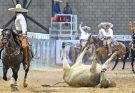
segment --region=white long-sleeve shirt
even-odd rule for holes
[[[27,24],[24,16],[22,15],[24,14],[18,13],[16,16],[15,22],[15,26],[16,30],[21,31],[22,31],[22,34],[26,34],[27,30]]]
[[[102,28],[99,30],[99,34],[97,35],[99,35],[99,39],[104,40],[104,38],[109,37],[113,38],[113,30],[109,28],[108,31],[104,31],[106,30]]]
[[[84,31],[82,25],[80,23],[79,28],[81,32],[80,40],[83,39],[84,40],[88,40],[88,38],[90,35],[90,34]]]

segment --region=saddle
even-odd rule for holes
[[[18,33],[14,31],[13,32],[14,36],[13,34],[14,38],[15,41],[21,49],[22,53],[23,52],[22,47],[23,44],[22,45],[21,42],[23,43],[24,42],[22,41],[21,41],[22,37],[20,37],[20,33]],[[30,45],[27,41],[27,43],[26,47],[27,45],[30,51],[28,52],[30,52],[33,58],[32,45]]]
[[[119,48],[120,43],[115,40],[113,40],[110,45],[110,47],[112,50],[113,51],[117,51],[121,48]],[[106,45],[107,46],[103,46],[106,50],[107,53],[109,53],[108,46]]]
[[[111,43],[111,48],[113,48],[118,45],[120,45],[118,44],[120,43],[115,40],[114,39]]]

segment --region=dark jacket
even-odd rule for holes
[[[63,11],[64,14],[72,14],[72,9],[68,3],[67,3]]]
[[[54,15],[57,14],[61,13],[60,5],[59,2],[56,2],[53,6],[53,13]]]

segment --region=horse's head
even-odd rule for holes
[[[98,44],[99,43],[96,36],[94,36],[90,35],[88,39],[87,44]]]
[[[12,29],[4,29],[2,32],[2,44],[4,45],[11,39],[12,35]]]

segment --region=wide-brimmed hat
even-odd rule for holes
[[[23,8],[22,8],[21,4],[17,4],[15,8],[10,8],[7,10],[14,12],[28,12],[28,10]]]
[[[99,24],[98,27],[99,28],[105,28],[108,24],[111,29],[113,26],[113,24],[109,22],[103,22]]]
[[[61,0],[54,0],[54,2],[64,2]]]
[[[85,26],[83,26],[82,29],[92,30],[91,29],[91,27]]]

